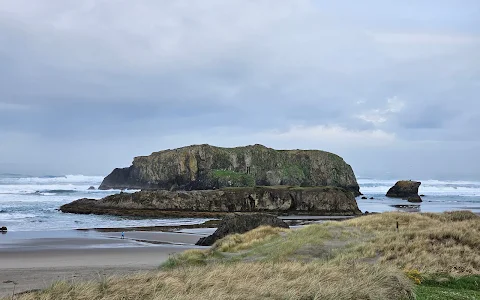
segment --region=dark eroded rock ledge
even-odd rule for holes
[[[80,199],[60,207],[61,212],[84,214],[105,214],[127,216],[152,217],[219,217],[230,212],[267,212],[279,214],[332,215],[357,215],[361,213],[358,207],[353,193],[342,188],[336,187],[298,187],[280,186],[278,187],[260,187],[228,188],[217,190],[187,191],[169,191],[163,190],[149,191],[142,191],[134,193],[122,193],[106,197],[100,200],[86,199]]]
[[[267,226],[285,228],[289,228],[287,223],[273,215],[262,213],[233,213],[225,216],[219,224],[217,230],[212,234],[206,237],[200,238],[196,245],[205,246],[211,246],[218,240],[228,235],[236,233],[244,233],[254,229],[260,226]]]

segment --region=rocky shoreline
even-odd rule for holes
[[[149,191],[141,191],[134,193],[122,193],[106,197],[100,200],[86,199],[80,199],[60,207],[61,211],[66,213],[89,214],[147,217],[190,217],[217,218],[232,212],[266,212],[276,214],[314,215],[357,215],[362,214],[359,210],[353,193],[342,188],[336,187],[301,187],[279,186],[277,187],[260,187],[228,188],[217,190],[185,191],[167,191],[163,190]]]

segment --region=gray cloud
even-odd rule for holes
[[[358,5],[347,1],[235,1],[117,1],[105,0],[71,1],[50,0],[40,3],[20,0],[5,2],[0,9],[0,136],[5,143],[0,148],[0,170],[13,171],[106,174],[114,167],[128,164],[133,157],[166,148],[206,142],[226,146],[259,143],[281,148],[317,148],[336,152],[344,156],[359,174],[371,176],[448,176],[447,172],[437,162],[448,160],[456,165],[447,167],[455,177],[480,176],[476,155],[479,146],[478,97],[480,90],[480,26],[479,2],[428,1],[417,3],[372,0]],[[418,153],[414,166],[392,162],[410,157],[413,153]]]

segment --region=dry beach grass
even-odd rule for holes
[[[356,246],[353,250],[346,252],[346,258],[350,255],[357,258],[378,256],[381,263],[393,264],[402,269],[415,269],[421,272],[436,273],[445,273],[461,275],[480,274],[480,217],[470,212],[459,211],[441,214],[430,214],[385,213],[345,221],[345,225],[358,227],[365,231],[373,232],[376,237]],[[399,230],[395,229],[397,221],[399,225]]]
[[[413,294],[412,283],[400,272],[392,268],[381,268],[377,266],[361,265],[355,267],[340,265],[304,264],[297,262],[288,262],[280,264],[260,263],[225,264],[213,264],[201,267],[197,266],[178,268],[165,272],[139,274],[134,276],[119,278],[112,277],[100,282],[92,282],[72,284],[67,282],[57,283],[45,291],[22,296],[18,299],[29,300],[92,299],[112,300],[117,299],[153,299],[157,300],[192,299],[325,299],[337,300],[342,299],[410,299]]]
[[[341,222],[329,222],[307,226],[296,230],[290,230],[261,227],[242,235],[232,235],[221,240],[208,250],[191,250],[170,258],[162,270],[152,273],[145,273],[133,276],[109,278],[101,282],[71,283],[65,282],[56,284],[45,291],[22,295],[19,299],[164,299],[387,299],[415,299],[414,281],[420,282],[430,274],[442,273],[456,276],[480,273],[480,217],[467,211],[439,214],[387,213],[371,215]],[[477,291],[469,291],[476,297]]]
[[[216,243],[212,246],[212,250],[216,251],[225,252],[234,252],[250,248],[261,242],[264,243],[268,239],[273,237],[283,232],[287,232],[289,230],[282,228],[275,228],[268,226],[262,226],[243,234],[234,234],[227,236]]]

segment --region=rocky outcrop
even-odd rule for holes
[[[95,190],[97,189],[93,186],[91,186],[87,189],[90,190]]]
[[[1,227],[0,228],[0,232],[7,232],[7,227],[3,226]]]
[[[390,188],[386,195],[387,197],[400,198],[407,200],[410,202],[422,202],[421,198],[418,194],[418,190],[421,184],[421,182],[413,181],[399,181],[391,188]]]
[[[411,196],[413,197],[409,197],[406,199],[408,202],[417,203],[423,202],[423,201],[420,196]]]
[[[341,157],[331,153],[315,150],[276,150],[260,145],[232,148],[223,148],[206,145],[195,145],[182,148],[157,152],[148,156],[136,157],[129,168],[116,169],[103,180],[100,189],[154,189],[177,190],[200,190],[217,189],[225,187],[271,186],[283,185],[298,186],[331,186],[342,187],[360,196],[359,188],[352,169]]]
[[[244,233],[260,226],[268,226],[286,228],[290,228],[285,222],[273,215],[261,213],[234,213],[226,215],[218,226],[216,231],[212,235],[200,239],[196,244],[202,246],[210,246],[214,244],[214,242],[230,234],[239,233]]]
[[[62,212],[86,214],[104,214],[149,217],[169,216],[186,217],[210,217],[223,215],[229,212],[264,212],[321,215],[355,215],[361,213],[352,193],[342,188],[334,187],[297,187],[282,186],[278,187],[227,188],[218,190],[186,191],[169,191],[163,190],[141,191],[134,193],[122,193],[106,197],[100,200],[81,199],[59,207]]]

